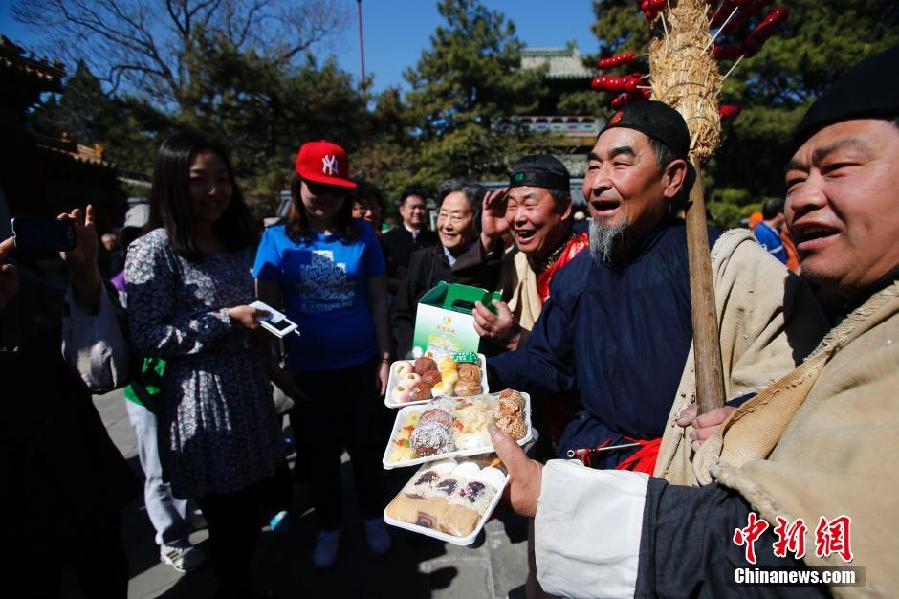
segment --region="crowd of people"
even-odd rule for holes
[[[509,469],[511,507],[530,520],[528,596],[583,597],[829,596],[830,588],[734,587],[733,572],[744,557],[733,533],[755,514],[772,524],[755,549],[760,566],[803,568],[803,559],[771,551],[776,519],[852,517],[853,563],[867,567],[867,590],[887,596],[899,592],[897,573],[889,566],[899,549],[884,527],[898,516],[899,480],[879,465],[896,443],[899,304],[899,216],[899,89],[894,81],[862,93],[873,74],[899,69],[899,48],[858,64],[813,104],[798,127],[786,171],[785,202],[769,201],[755,230],[709,231],[726,405],[701,415],[696,410],[687,234],[681,217],[693,179],[688,125],[674,108],[652,100],[626,105],[607,121],[588,156],[582,191],[590,213],[582,223],[573,217],[569,172],[554,156],[524,156],[512,166],[507,187],[489,191],[472,181],[448,179],[436,193],[436,231],[427,229],[428,191],[410,186],[397,200],[401,224],[382,234],[386,199],[378,187],[351,179],[347,153],[329,141],[303,143],[297,152],[288,215],[260,232],[241,193],[226,148],[198,132],[182,132],[165,139],[157,153],[146,225],[98,241],[92,207],[59,215],[76,227],[76,248],[60,254],[71,275],[64,291],[37,276],[10,239],[0,242],[0,359],[9,412],[3,426],[5,478],[25,493],[26,514],[40,514],[52,497],[66,497],[64,510],[38,534],[12,527],[28,548],[21,569],[49,596],[61,573],[36,577],[37,564],[74,565],[87,596],[125,597],[128,571],[119,535],[119,509],[139,493],[137,483],[103,428],[89,393],[123,386],[145,476],[144,499],[164,563],[191,572],[208,558],[189,543],[191,504],[199,506],[209,526],[209,560],[223,597],[253,597],[252,558],[262,525],[289,513],[294,486],[274,391],[291,397],[290,421],[296,445],[320,529],[311,556],[318,568],[336,564],[342,539],[341,452],[348,451],[367,545],[376,556],[390,551],[391,538],[383,522],[384,486],[380,461],[388,416],[382,402],[391,361],[410,356],[418,300],[441,280],[501,292],[501,299],[472,309],[491,388],[511,387],[531,393],[539,442],[528,455],[500,431],[491,432],[497,453]],[[259,324],[268,315],[256,299],[285,313],[299,328],[279,341]],[[804,565],[840,565],[834,557],[808,551]],[[41,397],[39,411],[24,397]],[[103,547],[103,561],[89,549]]]

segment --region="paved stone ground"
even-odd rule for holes
[[[522,597],[526,574],[526,526],[524,521],[501,507],[472,547],[450,545],[400,529],[389,527],[394,546],[387,556],[376,557],[369,554],[354,505],[349,464],[345,464],[344,477],[347,522],[337,566],[328,570],[317,570],[311,564],[311,552],[316,530],[306,488],[297,487],[292,512],[294,518],[288,531],[275,533],[265,530],[257,551],[255,568],[258,588],[273,591],[276,597],[367,597],[459,599]],[[204,599],[212,596],[216,586],[209,568],[185,576],[159,563],[158,550],[153,541],[154,533],[140,500],[127,507],[123,516],[123,535],[130,566],[129,599],[140,599],[154,597]],[[136,439],[128,421],[121,391],[95,397],[96,405],[113,440],[138,473],[140,469],[137,457]],[[414,470],[403,469],[387,473],[390,488],[397,491]],[[81,597],[67,578],[62,595],[67,599]],[[207,536],[205,530],[198,530],[190,537],[193,542],[203,544]]]

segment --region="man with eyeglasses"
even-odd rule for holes
[[[400,281],[406,274],[412,253],[421,249],[435,246],[438,241],[437,234],[427,229],[426,191],[415,187],[409,187],[402,192],[399,204],[399,210],[403,223],[382,236],[387,270],[387,286],[389,292],[396,293],[400,285]]]
[[[484,196],[484,189],[478,185],[464,180],[452,179],[443,184],[438,195],[438,213],[437,226],[439,243],[433,247],[419,250],[413,253],[392,310],[392,328],[394,336],[396,355],[402,358],[411,350],[418,299],[441,280],[491,290],[497,287],[503,254],[503,242],[480,232],[481,203]]]

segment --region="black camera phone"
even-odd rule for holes
[[[12,218],[11,223],[16,249],[22,251],[47,252],[54,252],[73,251],[76,246],[76,234],[74,223],[70,220],[61,220],[50,217],[21,216]]]

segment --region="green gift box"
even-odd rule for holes
[[[441,281],[420,298],[417,309],[412,350],[414,355],[430,355],[436,358],[462,351],[477,352],[480,338],[473,326],[474,319],[471,312],[474,307],[474,302],[479,301],[491,310],[495,311],[491,301],[501,299],[501,294],[495,291],[491,292],[480,288]]]

